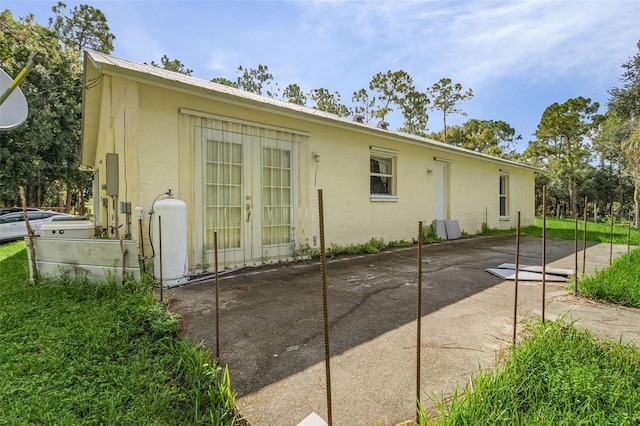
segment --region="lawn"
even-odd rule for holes
[[[611,223],[586,221],[587,231],[586,240],[594,242],[605,242],[609,243],[612,239],[614,244],[623,244],[640,245],[640,233],[637,227],[629,227],[628,223],[614,223],[612,235],[611,230]],[[576,223],[574,219],[563,219],[546,217],[546,237],[552,239],[574,240]],[[534,226],[525,227],[521,228],[521,236],[541,238],[542,234],[543,219],[537,216]],[[515,229],[504,230],[484,229],[482,235],[515,235]],[[578,220],[578,237],[581,242],[584,238],[584,232],[585,222],[582,220]]]
[[[64,278],[33,284],[29,283],[26,250],[23,241],[0,246],[0,424],[62,424],[85,425],[108,424],[197,424],[230,425],[238,423],[227,370],[216,365],[207,351],[178,339],[176,333],[177,319],[165,313],[152,292],[149,283],[92,283]]]

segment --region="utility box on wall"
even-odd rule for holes
[[[118,196],[119,177],[119,173],[118,154],[114,153],[106,153],[106,194],[109,196]]]

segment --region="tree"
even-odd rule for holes
[[[594,149],[602,160],[619,165],[622,169],[626,162],[626,158],[621,148],[622,143],[629,138],[632,131],[632,129],[625,120],[611,111],[607,111],[602,117],[598,127],[597,132],[592,140],[592,144]]]
[[[458,83],[452,84],[451,78],[442,78],[427,91],[432,100],[431,110],[443,111],[443,120],[444,142],[447,143],[447,116],[451,114],[458,114],[466,116],[466,113],[455,107],[459,103],[471,99],[473,95],[472,89],[468,89],[466,92],[462,93],[462,85]]]
[[[384,121],[386,115],[394,110],[391,107],[392,103],[399,106],[404,103],[404,98],[410,93],[415,91],[412,78],[407,72],[400,70],[393,72],[390,70],[385,73],[378,73],[374,75],[369,85],[371,90],[378,93],[377,100],[381,105],[372,110],[372,116]]]
[[[355,114],[362,116],[362,122],[369,123],[372,117],[373,109],[375,105],[376,101],[376,97],[370,95],[368,91],[364,88],[362,88],[357,91],[354,91],[352,97],[352,102],[356,103],[354,110]]]
[[[466,139],[462,147],[479,152],[496,156],[502,156],[514,150],[516,141],[521,139],[520,135],[516,136],[514,128],[504,121],[470,119],[462,125]]]
[[[400,107],[404,119],[402,127],[398,130],[405,132],[421,136],[424,136],[427,128],[428,119],[427,108],[430,101],[426,94],[418,91],[410,91],[401,101]]]
[[[114,48],[113,43],[115,36],[111,33],[105,16],[100,10],[85,4],[81,4],[72,8],[69,16],[65,15],[66,4],[60,1],[51,9],[55,14],[55,18],[49,18],[49,25],[55,32],[62,43],[81,51],[86,48],[106,53],[112,52]]]
[[[238,65],[237,71],[240,75],[238,76],[236,84],[239,89],[258,94],[265,95],[271,97],[277,97],[277,83],[274,89],[270,88],[273,83],[273,75],[268,72],[268,67],[264,65],[258,65],[258,68],[246,68]],[[270,87],[264,93],[265,86]]]
[[[339,92],[330,93],[326,88],[317,88],[319,89],[314,89],[309,93],[309,97],[314,103],[313,108],[341,116],[347,116],[351,115],[351,110],[345,105],[341,103]]]
[[[288,85],[283,92],[283,98],[288,102],[295,104],[304,106],[307,101],[307,97],[304,93],[301,88],[298,84],[293,83]]]
[[[224,85],[229,87],[238,88],[237,83],[234,82],[224,77],[217,77],[210,80],[212,82]]]
[[[167,55],[163,55],[159,64],[151,60],[151,65],[155,67],[160,68],[189,76],[193,75],[192,74],[193,70],[186,68],[182,62],[178,60],[170,60]]]
[[[0,37],[0,59],[8,73],[15,76],[21,70],[30,54],[36,50],[46,57],[44,67],[37,66],[23,81],[21,87],[29,105],[29,115],[25,124],[10,131],[0,133],[0,177],[2,181],[0,192],[0,202],[13,205],[18,203],[17,186],[25,186],[28,202],[33,205],[54,204],[61,190],[67,190],[65,207],[69,209],[74,198],[82,202],[91,177],[88,173],[79,171],[81,127],[82,88],[81,79],[80,46],[87,46],[87,34],[68,26],[64,31],[50,19],[50,27],[44,27],[35,23],[31,14],[16,21],[6,9],[0,16],[0,22],[5,30]],[[72,19],[54,22],[70,24],[78,22],[79,28],[102,28],[98,23],[94,25],[82,23],[73,19],[89,15],[76,13]],[[77,10],[87,11],[91,9],[78,6]],[[90,47],[100,48],[97,44]],[[113,40],[107,36],[104,40]]]
[[[66,182],[66,200],[65,204],[67,211],[71,208],[74,187],[78,190],[82,213],[84,209],[84,192],[90,180],[90,174],[79,172],[78,165],[80,154],[82,90],[81,85],[82,73],[80,62],[83,49],[88,48],[106,53],[110,53],[113,49],[113,42],[116,36],[111,33],[105,16],[100,10],[85,4],[81,4],[71,9],[69,16],[64,15],[63,10],[67,7],[63,2],[59,2],[51,10],[56,14],[55,19],[49,19],[49,27],[57,36],[64,49],[66,55],[72,59],[74,55],[76,60],[65,65],[69,73],[67,77],[71,79],[73,86],[64,98],[68,109],[65,114],[66,120],[60,120],[60,132],[56,139],[61,148],[59,152],[60,160],[57,166],[62,169],[59,179]],[[54,87],[61,87],[63,83],[59,77]],[[64,75],[64,71],[59,69],[60,75]],[[73,98],[77,103],[73,103]]]
[[[622,87],[615,87],[610,90],[610,98],[608,104],[609,114],[615,116],[618,125],[628,136],[616,139],[619,145],[614,142],[614,149],[619,148],[620,152],[624,153],[629,166],[629,173],[634,182],[635,226],[640,225],[640,41],[637,42],[638,53],[622,65],[623,72],[620,78]]]
[[[624,190],[627,185],[627,176],[634,174],[630,166],[631,164],[623,148],[624,144],[630,137],[633,130],[626,121],[609,111],[601,118],[596,134],[592,139],[592,144],[594,149],[598,154],[600,159],[599,172],[608,173],[614,181],[618,182],[616,191],[602,185],[595,186],[599,189],[598,199],[611,199],[611,194],[616,193],[620,194],[620,207],[621,211],[625,209],[625,199],[623,196]]]
[[[450,126],[448,132],[448,143],[452,145],[478,152],[494,156],[502,157],[513,156],[516,141],[521,139],[520,135],[515,136],[515,130],[506,122],[499,120],[489,120],[471,119],[459,126]],[[443,131],[431,133],[429,137],[436,140],[444,141],[444,129]]]
[[[590,159],[590,153],[584,138],[589,136],[597,123],[596,114],[600,105],[587,98],[580,97],[567,100],[562,104],[555,103],[546,108],[535,133],[537,140],[530,142],[524,155],[545,158],[547,169],[553,171],[564,181],[569,193],[571,210],[573,214],[578,214],[576,192],[578,174],[579,170],[587,164]]]
[[[621,148],[637,171],[640,171],[640,148],[639,144],[640,136],[640,40],[637,44],[639,52],[622,65],[623,70],[624,70],[620,79],[623,83],[622,87],[618,87],[612,88],[609,92],[611,96],[608,104],[609,112],[616,117],[618,125],[626,135],[620,141]]]
[[[32,141],[28,136],[28,127],[34,115],[32,108],[25,124],[9,131],[0,132],[0,204],[7,206],[20,204],[20,199],[17,186],[35,181],[35,173],[37,157]],[[4,70],[11,76],[16,77],[26,63],[31,51],[27,46],[42,52],[56,47],[54,45],[46,46],[42,39],[47,32],[46,28],[36,25],[32,14],[16,22],[8,9],[0,12],[0,26],[4,29],[0,34],[0,61]],[[31,82],[41,70],[37,66],[24,80],[21,87],[29,105],[32,106],[34,95],[30,89]]]
[[[623,142],[622,147],[623,151],[632,165],[636,173],[640,175],[640,123],[634,127],[633,131],[627,140]]]
[[[608,107],[611,112],[616,115],[628,119],[636,119],[640,118],[640,41],[637,42],[638,52],[635,56],[631,58],[626,62],[622,64],[623,72],[620,78],[622,82],[622,87],[614,87],[609,91],[610,99],[608,103]]]

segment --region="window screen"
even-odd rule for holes
[[[394,195],[393,158],[372,155],[370,159],[370,195]]]

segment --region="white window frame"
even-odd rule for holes
[[[510,220],[509,209],[509,175],[505,174],[499,174],[499,214],[500,220]],[[502,210],[504,205],[504,211]]]
[[[371,201],[395,201],[398,199],[397,194],[397,151],[390,149],[370,146],[369,164],[370,198]],[[373,193],[371,181],[376,178],[381,178],[388,179],[389,183],[386,185],[387,191],[386,193],[379,192]],[[371,165],[373,161],[383,162],[389,164],[390,170],[382,171],[371,171]]]

